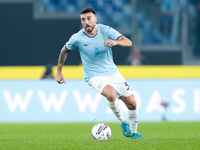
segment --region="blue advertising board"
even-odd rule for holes
[[[66,80],[66,84],[59,84],[54,80],[0,80],[0,122],[116,122],[117,119],[107,105],[107,101],[105,97],[93,90],[84,80]],[[129,79],[128,82],[132,88],[138,106],[139,114],[139,121],[161,121],[164,114],[167,121],[200,121],[200,79]],[[120,99],[121,108],[126,119],[127,117],[127,109]],[[166,108],[161,105],[161,101],[168,101],[169,105]]]

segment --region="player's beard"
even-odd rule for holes
[[[92,26],[87,26],[86,24],[85,30],[87,33],[91,33],[93,30],[95,26],[94,25]],[[89,28],[87,30],[87,27],[91,27]]]

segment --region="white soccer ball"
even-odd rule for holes
[[[94,140],[106,140],[110,139],[111,135],[111,130],[109,126],[107,124],[103,123],[99,123],[95,125],[92,129],[92,136]]]

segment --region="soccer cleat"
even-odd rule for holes
[[[142,135],[141,135],[138,133],[132,133],[131,138],[132,139],[143,139]]]
[[[127,137],[131,137],[131,132],[129,124],[128,125],[127,121],[125,121],[121,124],[120,124],[123,135]]]

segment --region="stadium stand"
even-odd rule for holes
[[[79,18],[79,14],[82,9],[86,7],[93,7],[96,11],[99,23],[107,24],[115,28],[128,37],[132,39],[134,47],[139,47],[141,51],[149,61],[149,65],[199,65],[200,63],[198,58],[193,51],[197,44],[196,30],[196,26],[195,22],[196,18],[196,14],[194,11],[194,3],[187,1],[173,0],[173,4],[171,0],[155,0],[151,1],[145,0],[95,0],[34,0],[0,0],[0,14],[8,14],[6,15],[1,15],[1,26],[2,34],[5,33],[3,40],[0,45],[2,48],[2,56],[6,56],[7,49],[9,48],[5,31],[9,30],[9,25],[5,22],[9,20],[16,22],[16,26],[12,26],[13,41],[11,40],[12,45],[17,45],[22,52],[24,48],[23,43],[14,43],[17,41],[15,38],[19,39],[24,37],[28,37],[28,33],[34,36],[24,39],[25,44],[29,43],[30,47],[41,54],[43,53],[45,47],[49,46],[48,43],[50,43],[50,49],[53,55],[53,51],[68,39],[70,35],[68,29],[69,29],[71,33],[77,32],[81,27]],[[114,56],[117,65],[123,65],[124,59],[128,56],[130,49],[120,50],[124,49],[117,47]],[[177,21],[173,24],[170,18],[165,15],[165,11],[172,11],[177,8],[178,19],[172,19]],[[32,59],[26,60],[21,60],[25,58],[20,58],[20,61],[17,61],[17,65],[23,65],[23,62],[27,62],[28,65],[39,65],[37,64],[45,65],[48,61],[35,63],[34,61],[29,62]],[[12,65],[12,60],[16,60],[14,56],[9,61],[2,61],[2,65]],[[69,65],[76,65],[80,63],[80,57],[77,62],[70,61]],[[17,19],[13,19],[15,18],[11,12],[13,12],[16,11],[15,15],[20,14]],[[21,29],[20,24],[22,25],[22,19],[25,24],[26,22],[25,28]],[[51,30],[52,28],[56,28],[57,35],[54,37],[50,35],[55,35],[55,30]],[[60,36],[65,38],[59,38],[63,41],[56,41]],[[50,60],[54,66],[57,62]],[[67,35],[61,35],[63,30]],[[169,26],[164,23],[168,20]],[[24,31],[26,28],[30,33]],[[16,35],[20,32],[23,35]],[[51,58],[51,54],[50,52],[48,57]],[[49,41],[54,41],[54,45]],[[68,28],[64,27],[67,23]],[[166,34],[166,30],[168,30],[168,34]],[[46,39],[46,41],[38,39]],[[36,46],[38,43],[40,47]],[[28,12],[23,14],[24,11]],[[39,32],[33,32],[34,30]],[[25,10],[20,10],[21,8]]]

